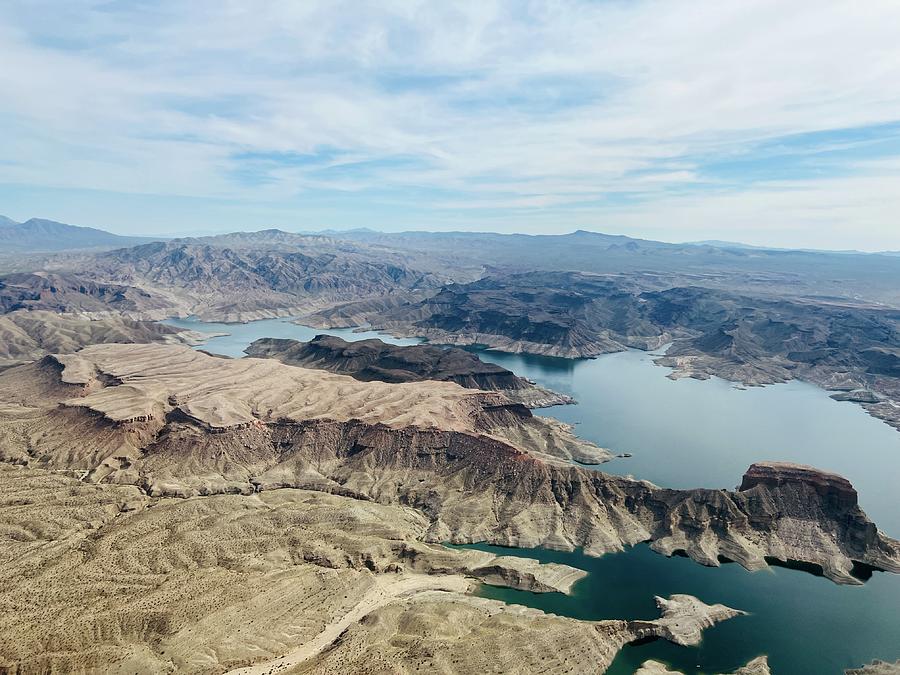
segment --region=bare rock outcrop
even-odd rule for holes
[[[240,675],[257,675],[274,666],[280,672],[299,674],[333,674],[351,672],[387,673],[396,671],[393,665],[402,660],[410,670],[459,674],[497,671],[498,664],[515,664],[515,672],[544,673],[605,672],[622,646],[639,639],[668,638],[671,634],[665,618],[652,621],[615,620],[584,622],[543,613],[537,610],[456,594],[423,594],[412,600],[395,603],[380,609],[348,629],[331,647],[300,663],[268,662],[249,670],[240,671]],[[710,609],[694,598],[690,606],[704,616],[710,616]],[[684,615],[685,620],[692,621],[694,616]]]
[[[845,670],[845,675],[900,675],[900,660],[892,663],[880,660],[876,660],[871,663],[859,668]]]
[[[410,382],[429,380],[454,382],[462,387],[500,392],[513,401],[533,408],[574,403],[572,398],[546,389],[500,366],[482,361],[476,354],[452,347],[444,348],[431,345],[396,346],[375,338],[351,342],[335,336],[319,335],[307,342],[286,339],[264,338],[256,340],[244,351],[251,357],[276,359],[284,363],[349,375],[361,381]]]
[[[455,270],[430,259],[411,260],[406,255],[384,248],[337,240],[323,236],[303,235],[270,230],[258,232],[169,240],[93,254],[70,254],[45,262],[46,272],[0,278],[0,311],[8,304],[68,313],[84,311],[113,314],[121,312],[132,318],[160,320],[172,316],[195,315],[206,320],[236,322],[300,314],[354,299],[377,298],[432,288],[457,277]]]
[[[325,419],[345,420],[356,419],[399,427],[408,426],[490,434],[504,439],[519,448],[566,459],[573,458],[583,463],[598,463],[610,459],[611,453],[575,436],[567,426],[533,416],[528,409],[496,393],[466,390],[454,383],[428,381],[392,384],[375,381],[363,383],[350,377],[285,366],[275,361],[255,359],[220,360],[192,350],[149,346],[95,346],[78,353],[78,358],[93,360],[97,371],[116,380],[120,386],[90,392],[84,396],[68,401],[66,405],[87,407],[113,421],[143,420],[160,422],[170,412],[207,425],[216,430],[263,421]]]
[[[3,459],[28,465],[83,471],[89,481],[137,484],[149,494],[180,496],[234,492],[247,494],[284,487],[302,488],[414,508],[429,520],[423,539],[434,542],[468,543],[481,541],[510,546],[575,549],[597,556],[645,541],[662,554],[682,553],[707,566],[731,559],[750,569],[764,568],[770,560],[813,565],[838,583],[860,583],[856,573],[873,569],[900,572],[900,543],[879,532],[855,502],[855,492],[839,478],[808,468],[774,464],[753,465],[739,490],[674,490],[574,466],[549,455],[518,435],[524,413],[491,395],[437,382],[394,384],[367,382],[259,359],[220,360],[180,347],[114,345],[87,348],[76,356],[93,364],[96,375],[88,385],[63,383],[61,366],[26,366],[0,374],[0,401],[20,411],[1,426]]]
[[[720,604],[712,605],[707,605],[693,596],[681,594],[676,594],[667,599],[658,596],[654,599],[662,616],[655,623],[663,632],[663,637],[672,643],[684,646],[699,644],[703,631],[721,621],[745,614],[745,613]]]
[[[684,675],[680,672],[671,670],[664,663],[654,660],[649,660],[644,662],[634,674],[635,675]]]
[[[587,572],[569,566],[550,563],[541,563],[531,559],[512,556],[499,556],[486,559],[484,563],[467,567],[468,572],[487,584],[517,588],[534,592],[556,592],[569,593],[574,583],[587,576]]]
[[[590,357],[631,348],[654,349],[672,343],[655,363],[673,368],[672,378],[689,377],[704,379],[715,376],[749,385],[762,385],[800,379],[837,392],[853,392],[845,398],[861,403],[869,413],[900,429],[900,312],[896,308],[805,297],[798,300],[761,295],[746,295],[701,287],[696,283],[656,287],[654,281],[635,274],[620,275],[533,271],[524,273],[491,275],[470,283],[448,285],[429,297],[379,309],[353,302],[324,309],[304,319],[314,325],[367,325],[401,336],[420,336],[437,343],[460,345],[481,344],[498,350],[573,358]]]
[[[768,658],[765,656],[759,656],[754,659],[744,666],[734,671],[733,675],[771,675],[771,671],[768,662]]]
[[[744,666],[732,672],[730,675],[771,675],[771,671],[768,664],[768,660],[766,656],[761,656],[754,659]],[[640,668],[636,671],[635,675],[684,675],[683,671],[674,671],[669,669],[667,665],[655,660],[648,660],[643,663]],[[727,674],[718,674],[721,675],[729,675]]]
[[[672,637],[671,616],[655,621],[580,621],[468,595],[475,578],[541,591],[532,581],[561,586],[579,570],[421,542],[429,520],[415,509],[303,490],[281,489],[248,496],[224,495],[187,499],[152,498],[130,485],[94,484],[64,473],[0,464],[0,672],[225,672],[236,668],[240,672],[349,672],[389,670],[399,662],[410,669],[432,663],[451,673],[481,672],[480,665],[502,662],[515,654],[522,673],[545,672],[548,665],[603,671],[623,645],[643,637]],[[672,598],[688,612],[682,620],[699,625],[723,614],[700,603]]]
[[[167,325],[148,321],[136,321],[117,315],[98,317],[86,315],[63,315],[52,311],[19,309],[4,314],[0,310],[0,370],[39,359],[50,353],[71,353],[91,344],[134,343],[196,344],[203,338],[208,336],[191,331],[183,331]]]

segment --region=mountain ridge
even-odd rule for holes
[[[42,218],[31,218],[23,222],[19,222],[4,216],[0,216],[0,244],[7,253],[43,253],[59,251],[83,250],[121,247],[154,241],[151,237],[120,235],[96,228],[72,225]]]

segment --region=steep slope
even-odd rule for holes
[[[0,277],[0,313],[7,313],[22,309],[33,310],[43,310],[66,314],[104,316],[117,315],[166,314],[166,300],[131,286],[94,281],[84,276],[45,272],[31,273],[14,273]]]
[[[344,326],[349,318],[368,321],[373,327],[401,334],[417,334],[439,343],[468,345],[481,344],[504,351],[535,353],[573,358],[591,356],[624,349],[630,346],[658,346],[671,337],[648,314],[639,299],[641,287],[630,279],[616,276],[567,273],[527,273],[487,277],[475,282],[445,286],[436,294],[417,302],[408,302],[392,307],[373,307],[370,314],[365,312],[364,303],[350,303],[304,317],[304,322],[325,326]]]
[[[202,336],[157,323],[137,321],[113,316],[97,319],[63,315],[47,311],[33,311],[19,310],[0,316],[0,370],[22,363],[39,359],[50,353],[60,352],[64,353],[73,352],[92,344],[121,343],[194,343]]]
[[[388,296],[399,293],[413,297],[425,289],[436,287],[453,277],[427,267],[423,269],[412,266],[406,256],[378,247],[363,246],[322,237],[294,235],[277,231],[268,231],[154,243],[88,256],[61,257],[49,266],[52,271],[99,285],[136,289],[146,300],[126,309],[133,318],[158,319],[173,315],[196,315],[201,318],[228,322],[289,315],[353,299]]]
[[[334,336],[318,335],[307,343],[286,339],[264,338],[255,341],[244,351],[251,357],[276,359],[286,364],[320,369],[351,376],[361,381],[408,382],[428,380],[453,382],[463,387],[500,392],[513,401],[531,408],[552,406],[574,402],[571,398],[543,388],[500,366],[484,362],[476,355],[461,349],[422,345],[399,346],[386,343],[376,338],[350,342]]]
[[[26,397],[49,413],[47,429],[61,424],[59,442],[68,447],[65,426],[85,424],[84,432],[91,435],[98,414],[113,426],[101,433],[104,443],[92,442],[68,458],[83,468],[97,471],[99,479],[121,471],[123,480],[131,481],[144,456],[143,446],[170,423],[184,422],[214,432],[207,441],[231,443],[222,433],[235,430],[239,435],[263,429],[266,423],[319,421],[361,423],[360,429],[382,424],[501,439],[525,452],[589,463],[606,462],[609,452],[576,437],[561,423],[532,415],[528,409],[496,393],[466,390],[453,383],[431,381],[390,385],[382,382],[363,383],[346,376],[288,366],[273,360],[216,358],[184,347],[149,345],[94,345],[75,354],[51,356],[36,364],[7,371],[8,400],[19,401]],[[196,475],[180,474],[178,480],[162,480],[150,487],[159,492],[193,493],[211,491],[250,491],[249,476],[277,456],[269,452],[259,457],[223,454],[215,466]],[[32,431],[40,435],[43,455],[48,458],[63,447],[35,427]],[[29,397],[32,382],[45,382],[47,378],[56,384]],[[9,459],[24,459],[11,445],[0,450]]]
[[[478,671],[469,666],[502,661],[515,652],[523,673],[539,673],[549,664],[570,662],[601,673],[624,644],[641,638],[695,639],[701,629],[741,613],[682,595],[659,601],[661,617],[657,620],[581,622],[474,597],[467,592],[479,580],[537,591],[564,590],[581,572],[561,565],[516,561],[479,552],[454,550],[420,541],[428,520],[413,509],[288,488],[249,496],[223,495],[185,500],[148,498],[132,486],[89,484],[58,473],[0,465],[0,670],[7,672],[187,672],[218,673],[249,666],[256,672],[284,672],[288,665],[320,672],[332,665],[344,664],[340,672],[362,672],[385,662],[377,653],[388,648],[391,664],[413,669],[452,650],[442,672],[463,674]],[[415,628],[415,637],[404,630],[402,651],[387,646],[382,637],[398,629],[394,617]],[[522,650],[522,636],[528,634],[534,647]],[[461,640],[446,641],[447,631],[459,634]]]
[[[429,520],[424,539],[436,542],[489,542],[504,545],[572,549],[578,546],[595,555],[647,540],[660,553],[682,552],[702,564],[718,565],[722,559],[734,560],[751,569],[765,567],[769,559],[801,562],[820,567],[825,576],[840,583],[860,583],[855,575],[873,568],[900,572],[900,543],[881,534],[858,507],[855,491],[843,479],[806,467],[764,463],[750,468],[740,490],[668,490],[643,482],[579,468],[564,460],[573,444],[551,427],[533,435],[523,408],[509,407],[499,395],[468,391],[450,383],[428,382],[385,384],[288,366],[271,360],[214,358],[180,347],[157,345],[103,345],[0,373],[0,405],[4,405],[2,460],[33,466],[80,471],[88,482],[135,483],[150,495],[186,495],[258,491],[288,487],[308,489],[415,508]]]

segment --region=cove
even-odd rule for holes
[[[602,471],[638,477],[668,487],[733,488],[753,461],[778,460],[809,464],[847,476],[860,493],[860,504],[881,529],[894,537],[900,535],[900,434],[853,403],[834,401],[820,388],[799,382],[742,390],[720,379],[669,381],[669,369],[653,365],[651,353],[631,351],[590,359],[574,360],[477,350],[483,360],[494,362],[556,391],[573,396],[579,404],[535,411],[575,425],[576,433],[616,452],[634,455],[601,465]],[[480,548],[572,565],[590,573],[574,587],[574,595],[540,594],[483,586],[480,593],[490,597],[580,619],[623,618],[656,618],[653,596],[687,592],[709,603],[720,602],[752,613],[710,628],[698,648],[682,648],[661,641],[625,647],[608,672],[629,675],[644,661],[653,657],[690,673],[728,672],[761,654],[768,654],[774,674],[836,674],[878,658],[891,661],[900,658],[900,576],[877,573],[862,587],[839,586],[806,572],[782,568],[750,573],[734,563],[708,569],[684,558],[665,558],[642,546],[596,559],[579,553],[476,546]],[[199,349],[240,358],[245,347],[260,336],[307,340],[323,332],[352,341],[374,336],[396,344],[417,344],[415,339],[398,340],[377,333],[313,329],[278,319],[227,325],[186,319],[167,322],[183,328],[208,332],[230,332],[228,336],[213,338]]]
[[[797,462],[832,471],[848,478],[859,493],[860,505],[881,529],[895,538],[900,535],[900,432],[870,416],[856,403],[835,401],[822,389],[800,381],[743,389],[718,378],[702,381],[690,379],[671,380],[666,377],[672,370],[653,364],[653,353],[630,351],[579,360],[479,351],[481,359],[496,363],[549,388],[573,396],[579,404],[534,411],[574,425],[578,435],[618,453],[632,453],[632,457],[615,459],[599,467],[603,472],[630,475],[667,487],[682,488],[704,487],[733,489],[752,462],[769,460]]]
[[[572,595],[557,593],[542,594],[482,585],[478,595],[585,620],[621,618],[650,620],[659,616],[652,597],[683,593],[694,595],[708,603],[721,603],[751,613],[724,622],[706,631],[699,647],[680,647],[661,640],[625,647],[607,671],[608,675],[631,675],[645,660],[654,658],[687,673],[729,673],[759,655],[768,654],[773,674],[837,674],[876,658],[892,661],[900,657],[900,584],[894,575],[876,574],[863,586],[840,586],[806,572],[778,567],[751,573],[733,563],[709,569],[682,557],[665,558],[641,544],[622,553],[591,557],[578,552],[563,552],[540,549],[514,549],[478,544],[469,548],[566,564],[589,571],[589,575],[575,584]]]

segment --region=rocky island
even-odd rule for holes
[[[859,668],[845,670],[845,675],[900,675],[900,660],[892,663],[878,660]]]
[[[769,667],[767,658],[764,655],[753,660],[745,666],[738,669],[729,674],[718,674],[721,675],[771,675],[771,671]],[[685,675],[680,671],[670,670],[666,664],[653,660],[648,660],[641,665],[640,669],[636,671],[635,675]]]

